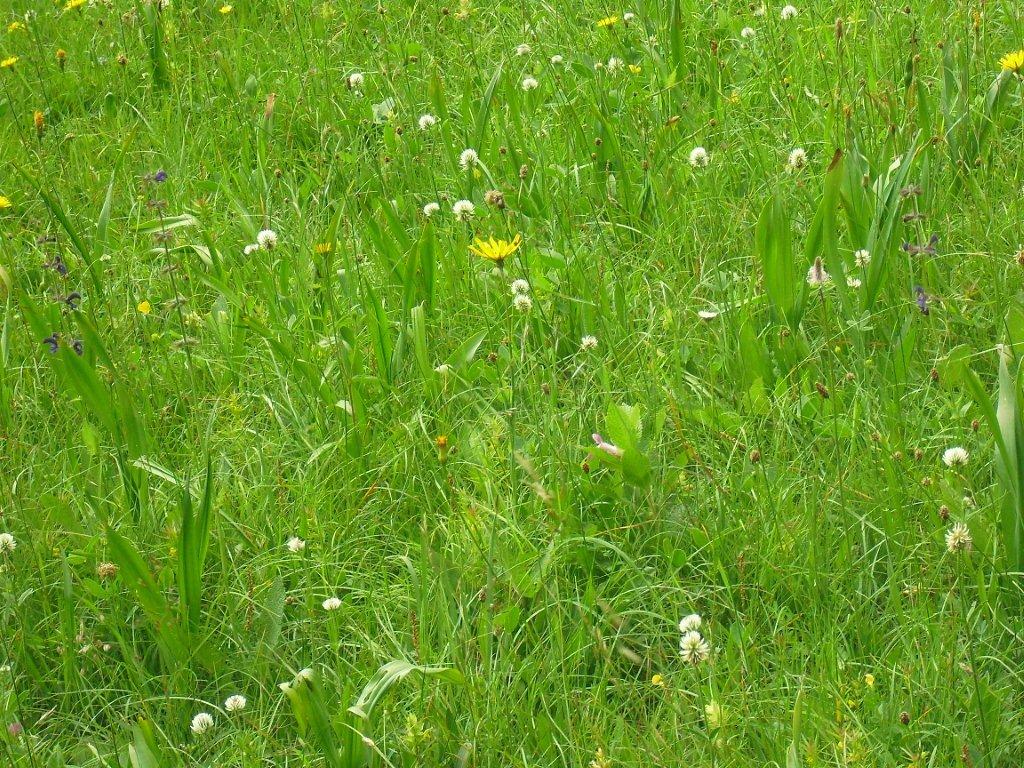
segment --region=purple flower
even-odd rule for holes
[[[157,183],[163,183],[167,178],[167,174],[165,170],[161,169],[154,174],[153,179]]]
[[[19,735],[23,732],[24,728],[20,722],[14,721],[9,724],[7,730],[10,735],[15,737]]]
[[[43,339],[42,343],[48,346],[48,350],[50,354],[56,354],[59,348],[59,336],[56,332],[50,335],[50,336]]]
[[[927,316],[930,312],[928,304],[928,296],[922,286],[915,286],[916,301],[917,305],[922,313]]]

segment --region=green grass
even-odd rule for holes
[[[0,528],[17,542],[0,555],[0,754],[10,766],[479,766],[750,765],[1016,768],[1024,757],[1024,377],[1022,79],[999,60],[1024,45],[1024,26],[1012,3],[803,2],[795,19],[742,2],[529,3],[309,2],[175,0],[168,7],[114,0],[68,9],[45,0],[8,0],[0,14],[0,94],[0,333]],[[680,657],[680,617],[700,613],[710,658],[693,666]],[[468,250],[475,237],[524,238],[501,272]],[[967,524],[974,548],[951,552],[944,537],[956,522]],[[529,311],[514,308],[511,282],[529,281]],[[277,233],[276,247],[242,250],[267,228]],[[451,207],[463,198],[476,205],[472,221],[457,221]],[[805,279],[815,260],[833,279],[822,288]],[[946,467],[944,450],[965,447],[967,465]],[[203,711],[215,726],[199,735],[189,725]],[[698,145],[711,157],[703,169],[687,159]],[[470,147],[481,162],[465,171],[458,159]],[[786,166],[795,147],[807,151],[803,168]],[[247,697],[243,711],[225,710],[232,694]]]

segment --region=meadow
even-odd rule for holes
[[[20,768],[583,766],[1014,768],[1024,762],[1024,201],[1024,20],[1014,1],[641,0],[627,7],[590,0],[557,4],[475,0],[3,0],[0,28],[0,763]]]

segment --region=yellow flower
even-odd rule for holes
[[[1007,54],[1001,58],[1000,63],[1002,70],[1018,73],[1024,68],[1024,50],[1019,50]]]
[[[85,4],[86,0],[67,0],[67,1],[63,10],[68,11],[73,10],[79,8]]]
[[[869,688],[873,688],[875,684],[875,678],[873,674],[867,673],[864,677],[864,682]]]
[[[654,674],[651,679],[651,684],[657,687],[665,687],[666,683],[664,677],[660,674]]]
[[[599,20],[596,24],[598,28],[609,28],[613,26],[619,22],[619,16],[609,16]]]
[[[10,56],[0,61],[0,69],[4,69],[13,67],[20,58],[16,56]]]
[[[24,23],[20,21],[13,21],[7,28],[8,33],[13,33],[13,32],[26,29],[26,27]]]
[[[522,237],[518,233],[511,242],[491,237],[486,241],[477,238],[474,244],[469,246],[469,250],[482,258],[495,262],[500,269],[505,260],[518,250],[522,242]]]
[[[633,64],[628,64],[628,70],[633,74],[640,74],[642,70],[640,66]]]
[[[333,250],[333,243],[329,242],[323,242],[315,244],[314,249],[315,253],[321,255],[330,254]]]
[[[226,15],[231,13],[233,9],[233,5],[227,4],[220,7],[219,11],[222,15]]]
[[[9,197],[0,194],[0,210],[3,210],[12,207],[13,204]]]
[[[147,300],[142,300],[137,306],[138,311],[143,315],[148,315],[152,312],[152,307],[151,303]]]

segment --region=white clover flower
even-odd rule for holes
[[[745,27],[740,31],[741,38],[746,39],[753,39],[756,35],[756,31],[751,27]]]
[[[365,78],[364,74],[360,72],[354,72],[348,76],[347,81],[348,86],[350,89],[357,90],[361,89],[364,84]]]
[[[440,211],[440,207],[439,203],[435,202],[430,202],[425,204],[422,210],[423,215],[428,218],[432,217],[432,216]]]
[[[795,6],[791,5],[786,5],[781,9],[780,16],[782,20],[789,20],[794,18],[798,15],[798,10]]]
[[[755,10],[754,8],[753,15],[756,17],[764,17],[766,14],[766,7],[764,3],[761,3]]]
[[[531,298],[525,294],[515,294],[513,301],[513,305],[515,309],[521,313],[527,313],[532,309],[533,303]]]
[[[458,220],[465,222],[470,220],[474,217],[475,211],[475,207],[473,203],[468,200],[458,200],[454,205],[452,209],[453,213]]]
[[[724,720],[722,707],[717,701],[713,700],[705,705],[704,709],[708,726],[712,729],[720,728]]]
[[[854,262],[857,267],[864,268],[870,264],[871,258],[870,252],[866,249],[860,249],[854,252]]]
[[[275,231],[268,229],[263,229],[257,235],[257,243],[259,247],[265,250],[270,250],[277,246],[278,242],[278,237]]]
[[[298,537],[294,536],[287,539],[286,546],[289,551],[293,553],[297,553],[303,551],[306,547],[306,542]]]
[[[684,634],[693,631],[699,630],[702,624],[702,617],[698,614],[694,613],[686,616],[679,621],[679,631]]]
[[[695,630],[685,632],[680,641],[680,654],[684,660],[691,665],[696,666],[707,660],[710,655],[710,647],[701,634]]]
[[[691,150],[689,157],[689,162],[692,167],[697,168],[703,168],[707,167],[710,161],[709,155],[706,149],[700,145]]]
[[[527,43],[523,43],[516,46],[515,52],[517,56],[524,56],[529,54],[532,50],[531,46]]]
[[[235,694],[226,698],[224,705],[225,710],[229,712],[236,712],[244,710],[247,705],[247,700],[245,696],[239,694]]]
[[[851,276],[847,276],[846,282],[848,287],[854,289],[859,289],[862,285],[861,279]]]
[[[539,87],[539,82],[535,78],[531,77],[527,77],[523,79],[521,84],[522,90],[526,91],[530,91],[534,90]]]
[[[807,164],[807,153],[803,148],[797,147],[790,152],[787,161],[787,171],[792,172],[801,169]]]
[[[831,277],[824,267],[820,257],[816,257],[814,262],[808,271],[806,279],[809,286],[816,287],[825,286],[831,282]]]
[[[418,120],[418,125],[421,130],[426,131],[436,125],[438,119],[433,115],[428,113],[420,116]]]
[[[625,23],[629,23],[631,21],[635,18],[635,14],[632,12],[627,12],[623,14],[622,18]]]
[[[334,611],[340,608],[342,604],[342,602],[339,598],[335,597],[331,597],[323,600],[322,606],[325,611]]]
[[[963,466],[967,464],[969,457],[969,453],[963,448],[959,446],[954,446],[944,451],[942,458],[943,463],[948,467]]]
[[[200,712],[193,717],[190,724],[190,729],[194,734],[201,735],[213,728],[215,723],[212,715],[206,712]]]
[[[16,549],[17,543],[15,538],[11,533],[5,532],[0,534],[0,554],[4,554],[12,552]]]
[[[585,335],[581,338],[580,347],[582,351],[590,351],[596,349],[599,343],[597,337],[593,335]]]
[[[460,153],[459,163],[463,170],[468,170],[479,163],[479,156],[475,149],[467,148]]]
[[[945,540],[948,551],[952,553],[971,551],[973,544],[973,539],[967,526],[961,522],[957,522],[945,533]]]
[[[624,65],[622,60],[616,57],[610,57],[606,65],[607,71],[611,73],[615,73],[622,69]]]
[[[511,291],[513,296],[520,295],[524,295],[530,293],[530,285],[528,281],[520,278],[513,281],[511,285]]]
[[[260,249],[260,245],[257,243],[246,245],[243,250],[244,255],[248,256]]]
[[[561,54],[556,54],[550,57],[550,63],[556,66],[560,65],[564,62],[564,58]]]

